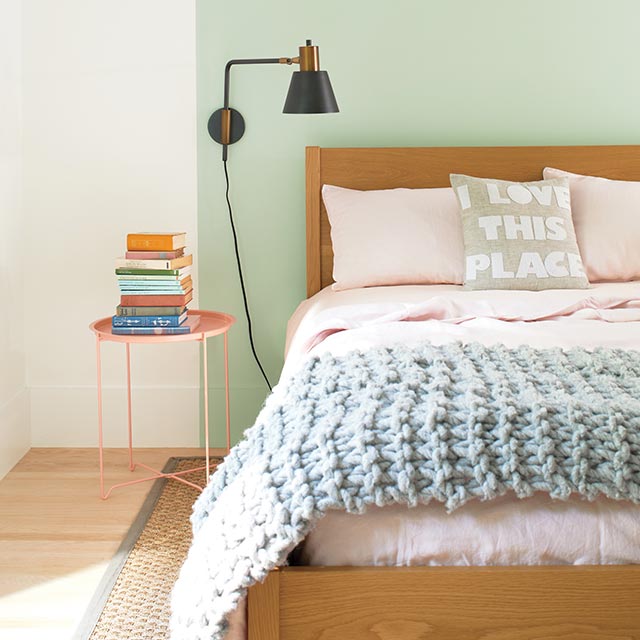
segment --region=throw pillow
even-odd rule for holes
[[[464,283],[467,289],[523,289],[527,290],[588,288],[589,284],[583,268],[572,223],[569,186],[566,178],[522,183],[452,174],[450,178],[461,209],[465,259],[465,272]]]

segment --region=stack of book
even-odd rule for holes
[[[185,253],[186,234],[181,232],[163,233],[146,232],[127,234],[127,250],[124,257],[116,259],[116,274],[121,295],[121,301],[112,320],[112,333],[117,334],[163,335],[191,333],[199,324],[199,315],[187,316],[187,306],[193,296],[191,272],[193,256]]]

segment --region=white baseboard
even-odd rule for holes
[[[97,393],[95,387],[32,387],[30,391],[31,417],[31,447],[89,447],[98,445],[98,426]],[[200,414],[198,388],[154,388],[145,387],[132,389],[133,447],[199,447]],[[105,447],[124,447],[128,445],[126,388],[103,388],[103,441]]]
[[[31,445],[29,411],[29,391],[25,388],[4,405],[0,409],[0,478],[4,477],[27,452]]]

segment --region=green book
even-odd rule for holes
[[[140,275],[154,275],[158,276],[162,275],[167,276],[185,276],[191,272],[189,266],[181,269],[138,269],[118,268],[114,270],[117,275],[129,275],[133,276]]]
[[[121,316],[166,316],[181,315],[186,310],[186,306],[157,306],[153,307],[141,306],[126,306],[118,305],[116,311],[116,315]]]

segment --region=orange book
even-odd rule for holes
[[[193,296],[193,289],[191,288],[183,294],[134,295],[121,295],[121,305],[124,306],[183,306],[190,302]]]
[[[165,233],[159,232],[140,232],[138,233],[132,233],[127,235],[127,251],[171,251],[186,247],[186,232],[169,232]]]

